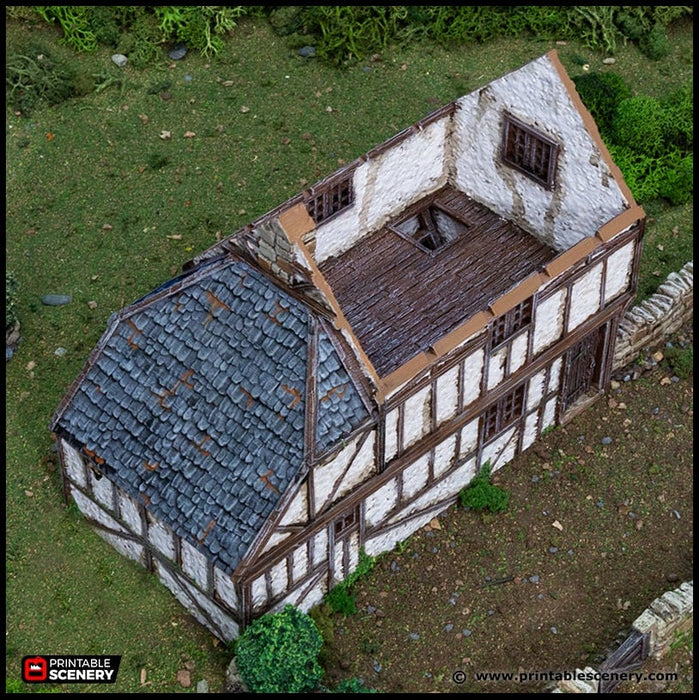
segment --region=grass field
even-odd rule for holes
[[[30,654],[123,654],[117,686],[64,686],[63,691],[188,692],[202,677],[219,689],[230,652],[189,617],[159,581],[105,544],[74,509],[64,505],[48,427],[51,416],[104,330],[110,315],[170,278],[191,257],[444,104],[483,85],[556,47],[570,74],[604,68],[602,55],[572,44],[509,40],[450,50],[425,45],[384,54],[380,59],[341,71],[295,54],[264,23],[242,22],[221,55],[209,61],[193,53],[173,64],[166,57],[145,71],[115,68],[107,50],[78,57],[88,70],[114,78],[115,84],[96,94],[33,111],[29,117],[6,110],[6,265],[17,277],[22,340],[6,371],[6,673],[12,689],[17,689],[21,657]],[[671,271],[692,258],[692,204],[672,208],[652,202],[642,268],[641,289],[648,293]],[[672,32],[673,54],[657,63],[649,62],[633,46],[619,48],[613,68],[641,93],[658,96],[690,80],[693,69],[693,26],[687,22]],[[19,47],[38,37],[54,42],[58,34],[50,29],[7,24],[6,46]],[[40,300],[47,293],[72,295],[67,306],[44,306]],[[185,689],[177,680],[177,670],[191,670],[192,686]]]

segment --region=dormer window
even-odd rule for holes
[[[498,346],[510,338],[523,328],[531,323],[532,315],[533,299],[530,297],[513,308],[501,316],[494,319],[491,326],[491,332],[490,345],[491,349]]]
[[[354,193],[352,185],[353,171],[339,179],[335,179],[331,181],[322,183],[311,189],[310,197],[306,202],[306,209],[317,225],[351,205],[354,201]]]
[[[523,173],[549,190],[554,189],[557,158],[559,147],[554,141],[509,114],[505,114],[502,155],[503,161]]]
[[[432,202],[417,210],[400,217],[391,224],[391,228],[405,238],[411,241],[426,252],[434,252],[461,236],[468,228],[464,222],[458,219],[437,202]]]

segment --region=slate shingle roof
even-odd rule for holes
[[[125,491],[143,500],[156,517],[207,554],[226,572],[233,571],[303,464],[307,372],[311,311],[245,262],[225,256],[171,281],[118,314],[68,401],[54,420],[54,427],[61,429],[105,462],[104,471]],[[317,422],[315,432],[319,450],[329,448],[369,416],[327,333],[318,333]]]

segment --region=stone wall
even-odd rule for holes
[[[633,622],[631,631],[643,634],[649,633],[649,656],[658,659],[664,655],[676,635],[692,629],[693,623],[693,581],[683,583],[675,590],[666,592],[654,600],[648,608]],[[560,681],[552,692],[557,693],[599,693],[599,681],[596,670],[587,666],[584,670],[577,670],[570,674],[573,679]],[[637,672],[643,673],[642,666]]]
[[[630,309],[619,323],[613,365],[615,371],[633,362],[644,350],[663,344],[666,337],[674,333],[693,317],[693,261],[689,261],[679,272],[672,272],[660,286],[657,292],[640,304]]]

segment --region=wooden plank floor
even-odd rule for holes
[[[556,255],[555,251],[513,224],[501,218],[485,207],[452,188],[446,188],[435,198],[468,225],[467,231],[456,240],[430,254],[388,226],[362,239],[352,248],[339,256],[326,259],[320,266],[344,313],[380,376],[385,376],[428,347],[506,292],[517,282],[541,268]]]

